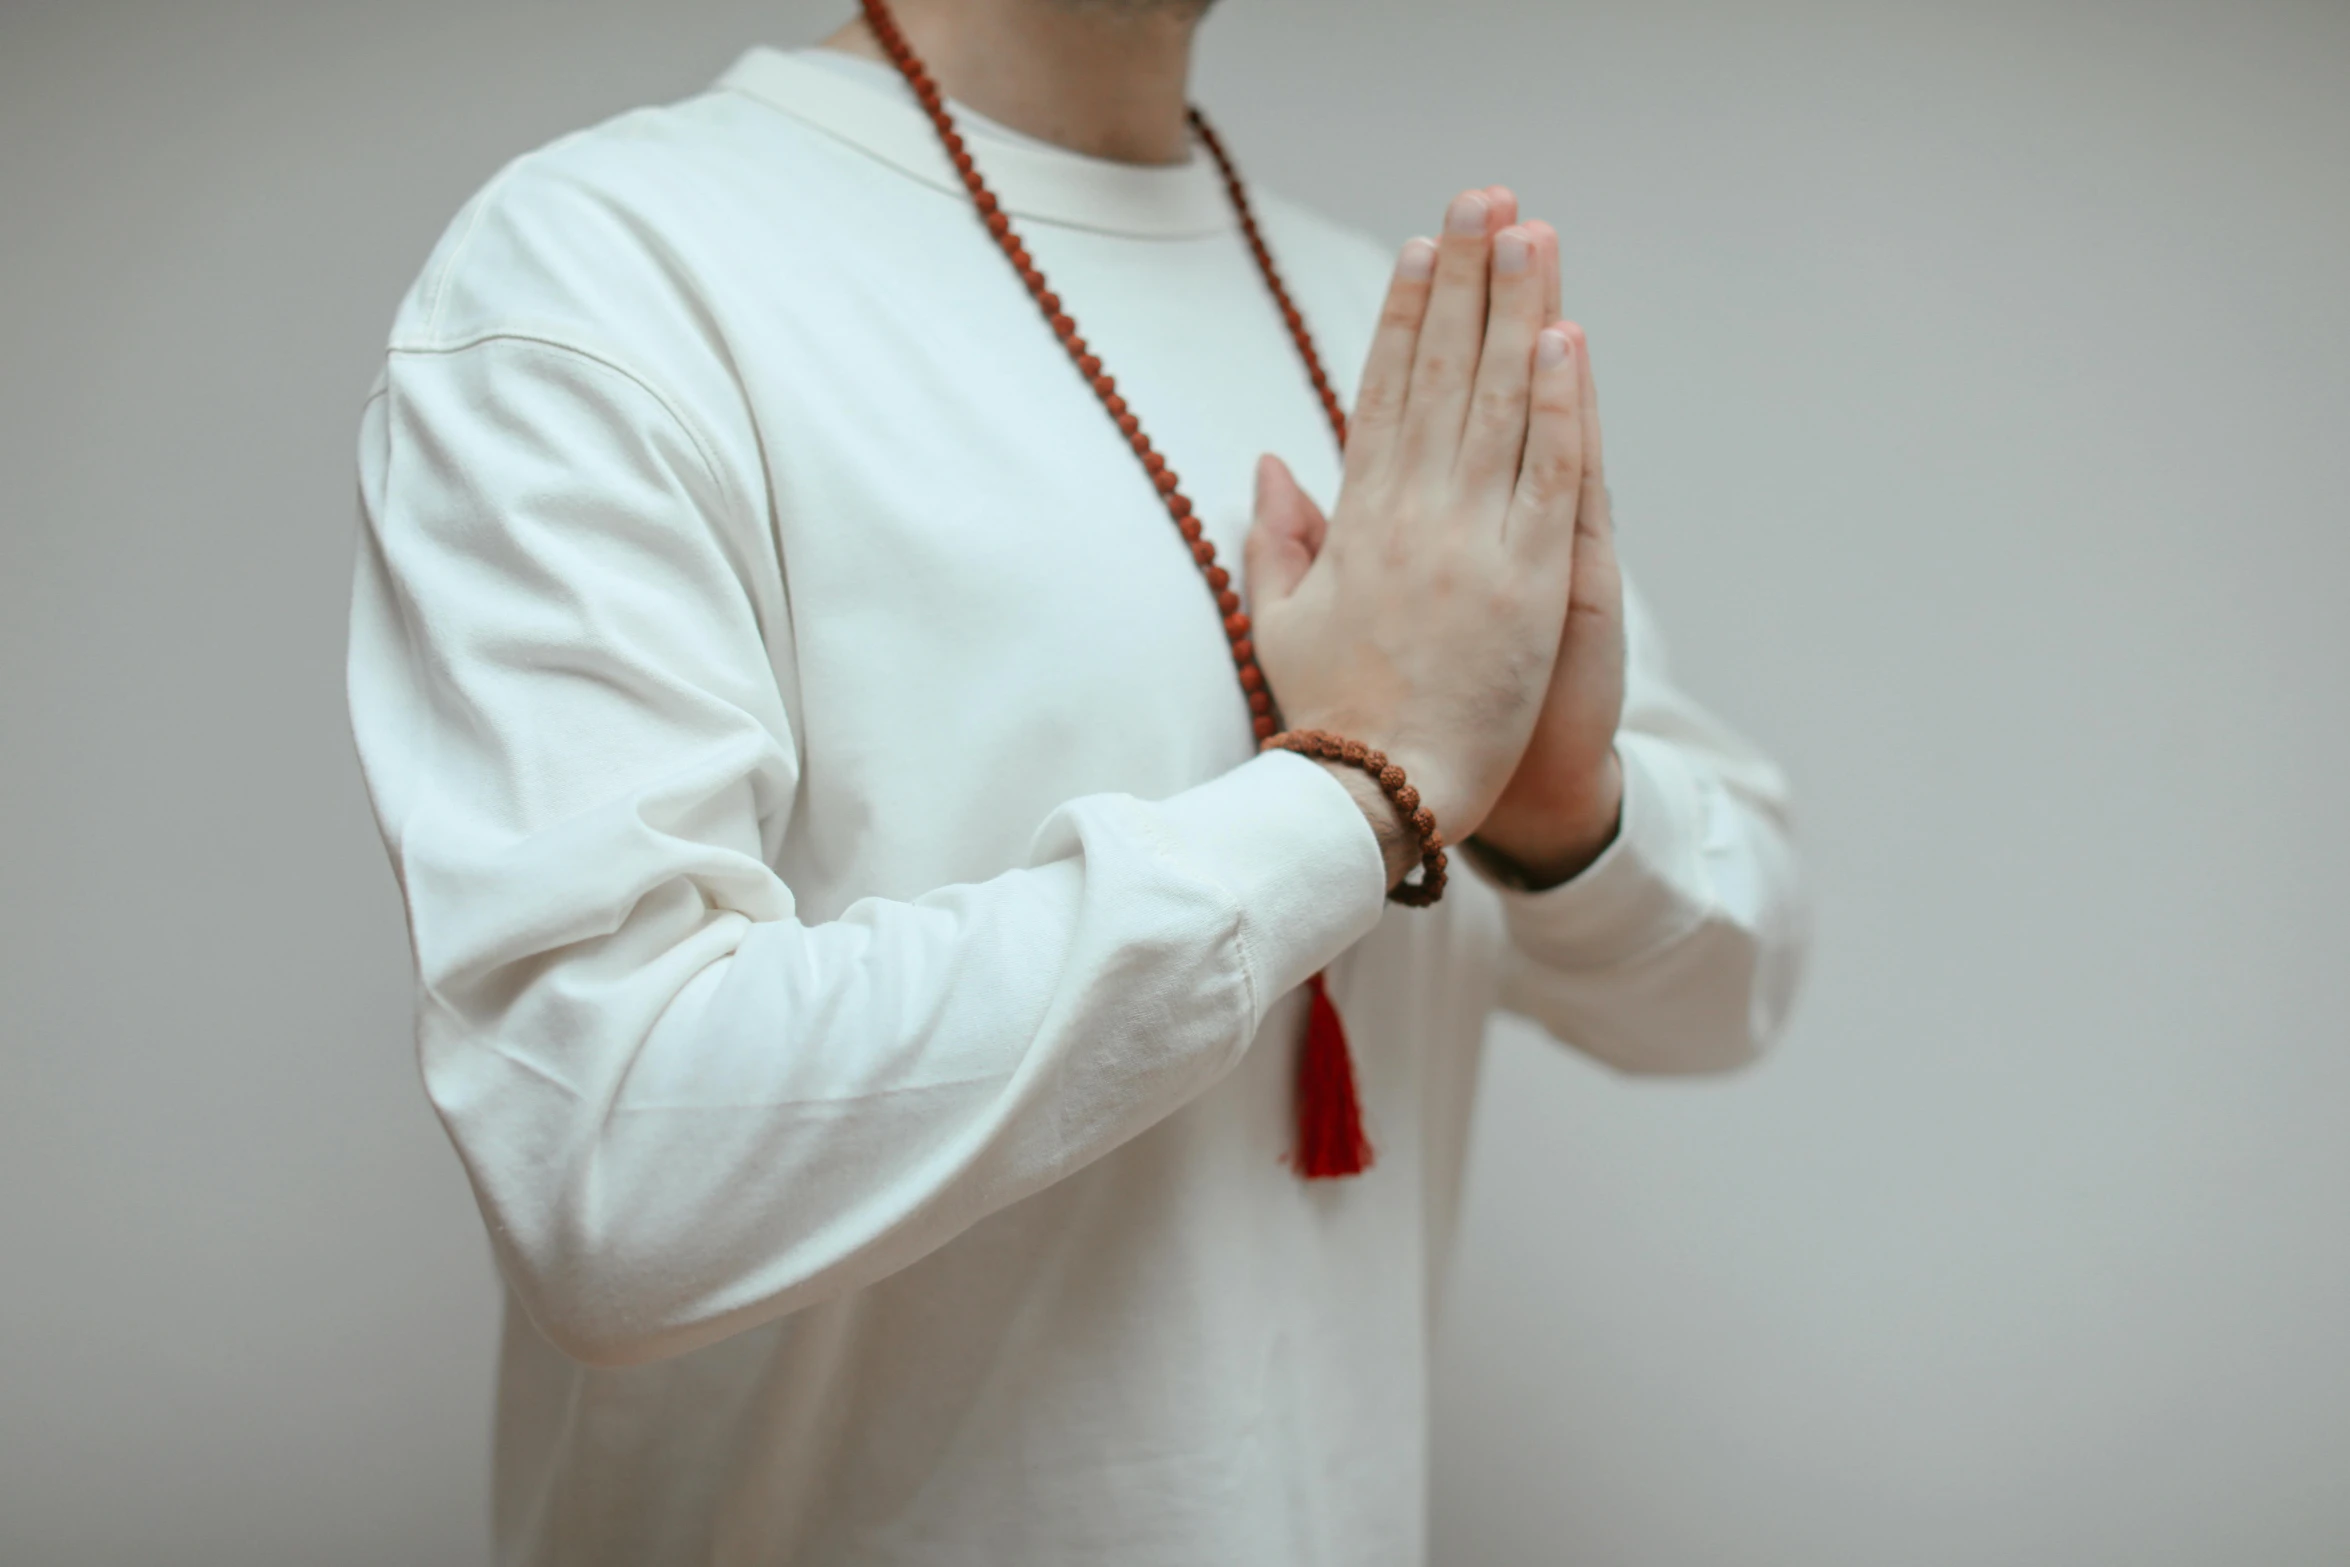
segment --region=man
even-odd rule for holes
[[[566,138],[509,166],[460,214],[402,307],[365,421],[350,690],[361,760],[410,913],[425,1083],[473,1182],[510,1295],[498,1403],[496,1527],[502,1560],[553,1563],[1404,1563],[1422,1557],[1429,1319],[1454,1213],[1482,1027],[1499,1004],[1628,1072],[1710,1071],[1749,1060],[1784,1015],[1802,930],[1778,773],[1666,683],[1653,631],[1618,586],[1587,348],[1557,313],[1554,237],[1498,189],[1466,192],[1401,257],[1258,192],[1268,246],[1330,365],[1361,370],[1344,457],[1183,104],[1196,4],[903,0],[897,21],[1033,263],[1196,509],[1198,550],[996,242],[916,96],[859,22],[816,51],[753,50],[710,93]],[[1433,908],[1391,907],[1419,843],[1382,783],[1346,763],[1258,749],[1235,649],[1250,641],[1282,720],[1384,749],[1468,861]],[[1375,1161],[1358,1176],[1310,1181],[1291,1155],[1308,979],[1326,971]],[[1200,562],[1246,559],[1251,626],[1211,603]]]

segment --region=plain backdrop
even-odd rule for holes
[[[2336,1567],[2350,1560],[2350,713],[2350,265],[2350,7],[2328,5],[1538,4],[1531,0],[1225,0],[1206,28],[1197,87],[1253,177],[1393,240],[1430,227],[1455,187],[1503,180],[1563,230],[1570,311],[1590,330],[1622,536],[1692,686],[1790,766],[1819,908],[1818,951],[1794,1029],[1763,1068],[1702,1085],[1627,1082],[1507,1024],[1496,1028],[1440,1365],[1435,1560],[1671,1567]],[[812,42],[848,8],[746,0],[0,0],[0,1559],[15,1565],[481,1563],[496,1288],[474,1205],[416,1082],[401,917],[351,759],[341,697],[357,416],[394,304],[457,204],[512,154],[629,106],[694,92],[750,42]]]

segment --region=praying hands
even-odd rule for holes
[[[514,160],[457,215],[398,310],[362,424],[348,678],[354,739],[407,914],[423,1085],[462,1162],[506,1288],[496,1495],[506,1554],[588,1567],[835,1557],[886,1524],[909,1564],[1089,1561],[1418,1563],[1427,1439],[1416,1387],[1487,1021],[1507,1009],[1622,1072],[1713,1072],[1750,1061],[1780,1026],[1802,954],[1802,893],[1777,769],[1668,680],[1616,581],[1588,345],[1562,313],[1557,237],[1498,186],[1462,193],[1436,236],[1405,245],[1371,319],[1385,249],[1278,197],[1257,206],[1187,89],[1195,0],[1100,7],[1035,0],[869,0],[825,48],[749,50],[707,94],[625,115]],[[1366,355],[1349,421],[1306,321]],[[1258,491],[1241,561],[1228,481],[1253,461]],[[1516,896],[1464,875],[1444,904],[1441,836]],[[1297,441],[1327,515],[1265,448]]]
[[[1582,330],[1562,319],[1556,233],[1546,222],[1519,223],[1514,195],[1495,186],[1460,194],[1448,209],[1441,239],[1404,246],[1356,397],[1339,497],[1328,520],[1275,457],[1260,461],[1256,521],[1246,549],[1259,655],[1289,723],[1361,737],[1403,765],[1449,840],[1470,839],[1489,865],[1527,886],[1555,885],[1588,866],[1615,836],[1624,787],[1613,743],[1624,700],[1624,621],[1591,368]],[[1377,790],[1341,769],[1386,850],[1392,882],[1413,864],[1412,843]]]

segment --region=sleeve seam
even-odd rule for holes
[[[607,350],[593,348],[543,332],[509,327],[486,329],[455,340],[419,343],[395,341],[388,350],[389,358],[439,356],[452,357],[474,348],[502,342],[532,345],[592,363],[635,385],[687,439],[711,483],[737,507],[741,502],[716,455],[713,442],[679,404],[646,375]]]

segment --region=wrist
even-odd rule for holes
[[[1446,840],[1432,807],[1424,802],[1406,767],[1385,752],[1361,740],[1322,729],[1308,728],[1275,732],[1261,741],[1261,749],[1285,749],[1329,766],[1343,765],[1370,778],[1391,814],[1390,819],[1404,828],[1421,873],[1419,880],[1390,882],[1388,900],[1414,907],[1428,907],[1441,899],[1447,880]],[[1357,805],[1373,824],[1375,840],[1380,836],[1379,818],[1367,806]],[[1387,850],[1382,847],[1382,861],[1393,866]],[[1354,798],[1351,780],[1343,784]]]
[[[1393,740],[1393,727],[1354,710],[1317,707],[1304,712],[1284,711],[1285,736],[1318,734],[1360,745],[1367,754],[1385,759],[1401,770],[1414,811],[1424,808],[1443,844],[1453,844],[1466,836],[1475,808],[1458,777],[1436,756],[1419,746]],[[1420,832],[1406,811],[1400,811],[1379,779],[1335,755],[1323,757],[1309,747],[1293,747],[1330,771],[1347,789],[1375,832],[1392,890],[1426,859]]]
[[[1611,746],[1591,784],[1538,806],[1497,808],[1464,846],[1498,881],[1525,890],[1543,890],[1566,883],[1594,863],[1617,838],[1621,826],[1624,786],[1621,762]]]
[[[1386,873],[1386,886],[1392,892],[1420,862],[1419,842],[1375,781],[1356,767],[1315,758],[1316,764],[1322,767],[1344,787],[1366,819],[1377,842]]]

